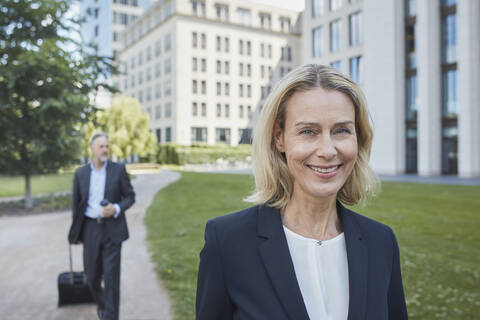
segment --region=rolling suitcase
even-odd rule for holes
[[[58,295],[59,293],[58,306],[60,307],[64,305],[72,304],[89,303],[95,303],[95,302],[87,284],[85,272],[73,272],[72,262],[72,258],[71,245],[69,245],[70,271],[64,272],[59,274],[57,282],[58,282]]]

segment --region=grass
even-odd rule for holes
[[[382,186],[382,193],[365,208],[354,208],[359,212],[391,226],[395,231],[401,251],[403,278],[410,319],[475,319],[480,308],[480,251],[479,247],[480,239],[480,196],[480,187],[429,185],[385,182]],[[247,175],[232,175],[183,172],[181,179],[158,193],[148,211],[145,221],[148,229],[148,241],[158,272],[169,292],[174,304],[176,320],[194,319],[196,282],[199,254],[204,242],[203,237],[205,223],[208,219],[251,206],[241,200],[252,190],[253,178]]]
[[[36,175],[32,177],[31,182],[32,194],[47,194],[62,191],[71,190],[73,181],[73,173],[63,173],[61,174],[56,174]],[[0,176],[0,197],[23,196],[25,192],[25,180],[23,176]]]

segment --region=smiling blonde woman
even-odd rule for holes
[[[333,68],[319,65],[304,65],[292,71],[277,84],[267,100],[257,123],[253,143],[253,156],[255,191],[247,200],[258,203],[254,207],[208,221],[205,232],[205,245],[200,255],[196,308],[198,320],[228,319],[408,319],[401,277],[398,245],[391,228],[345,208],[342,204],[354,204],[362,201],[370,194],[374,194],[378,184],[377,179],[368,164],[373,135],[363,94],[357,85]]]

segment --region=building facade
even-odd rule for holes
[[[116,56],[122,47],[120,39],[120,35],[127,25],[134,22],[154,0],[82,0],[81,5],[81,17],[85,19],[82,24],[82,40],[86,43],[92,43],[97,45],[99,55],[108,56]]]
[[[372,167],[379,173],[388,174],[415,173],[426,175],[455,174],[464,177],[480,176],[480,106],[480,2],[475,0],[313,0],[307,0],[302,21],[302,63],[313,62],[333,65],[348,75],[363,87],[372,117],[375,131],[371,160]]]
[[[234,145],[251,142],[253,122],[274,83],[301,62],[300,47],[301,43],[299,13],[292,11],[240,0],[229,1],[220,3],[212,0],[199,1],[183,0],[163,0],[155,3],[132,25],[122,33],[123,48],[118,57],[122,67],[122,75],[115,80],[123,94],[137,98],[151,117],[151,127],[159,142],[173,142],[186,145],[202,143],[210,144],[223,143]]]

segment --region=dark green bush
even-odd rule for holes
[[[201,145],[183,146],[171,144],[160,144],[158,150],[157,161],[162,164],[175,164],[179,165],[190,164],[200,164],[215,163],[218,159],[222,159],[230,161],[245,161],[251,154],[251,145],[239,145],[235,147],[226,144],[210,145]]]

